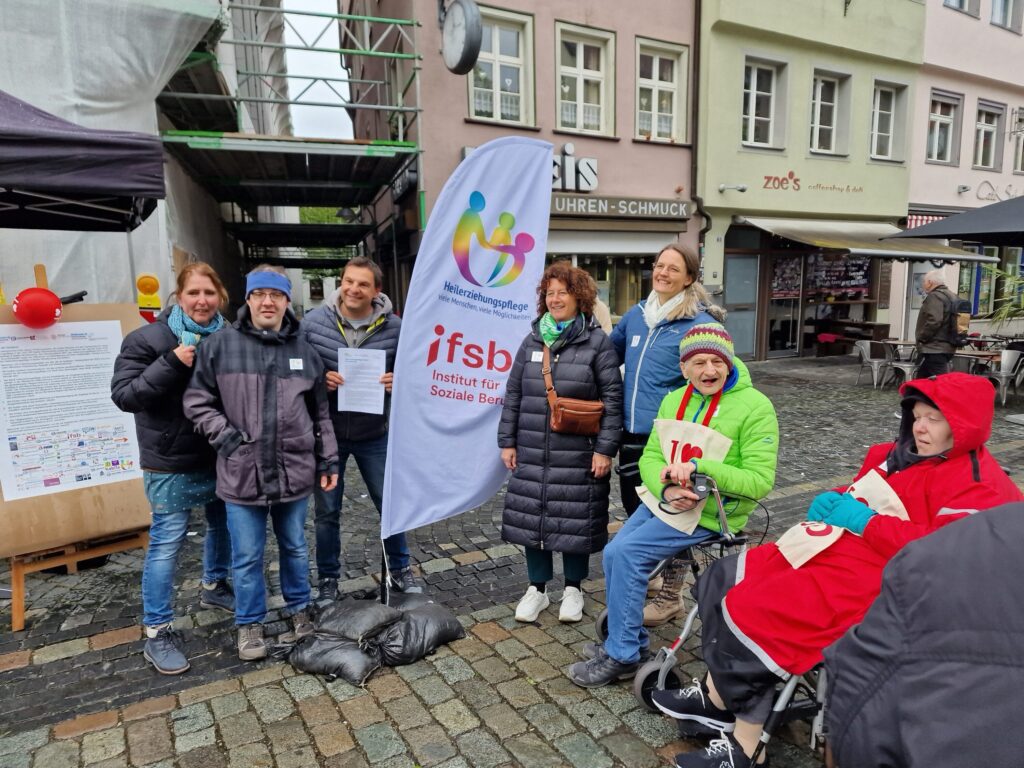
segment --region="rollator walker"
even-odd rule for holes
[[[825,743],[824,723],[827,683],[824,665],[819,665],[802,675],[792,675],[780,688],[749,765],[753,767],[780,726],[798,720],[811,722],[810,748],[816,750]],[[675,555],[660,562],[651,574],[651,579],[667,568],[673,560],[688,563],[694,578],[713,561],[730,554],[744,552],[750,539],[746,532],[730,533],[718,486],[712,478],[696,473],[693,477],[693,491],[703,498],[712,493],[718,507],[720,534],[685,548]],[[678,666],[677,652],[691,636],[698,613],[698,606],[694,605],[687,615],[682,630],[671,645],[661,648],[653,658],[639,667],[633,681],[633,694],[649,711],[661,713],[651,699],[655,690],[681,689],[685,685]],[[717,737],[719,732],[699,724],[679,719],[678,724],[680,735],[685,738]],[[607,608],[598,616],[596,630],[597,638],[601,643],[607,638]],[[630,471],[626,465],[618,468],[620,475],[628,475]],[[662,506],[669,504],[662,493]]]

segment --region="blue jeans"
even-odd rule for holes
[[[698,526],[691,534],[682,533],[654,516],[645,504],[641,504],[604,550],[603,565],[605,574],[608,617],[608,634],[604,647],[609,656],[623,663],[637,662],[641,649],[649,646],[648,632],[643,626],[643,612],[649,576],[659,562],[689,546],[716,535],[716,532]]]
[[[318,578],[341,578],[341,508],[343,500],[345,466],[350,455],[354,457],[371,499],[379,514],[382,508],[382,495],[385,472],[388,438],[388,434],[369,440],[338,440],[339,480],[334,490],[325,493],[317,486],[314,491],[315,510],[316,560]],[[409,550],[404,532],[387,537],[383,543],[390,571],[394,572],[407,568],[409,564]]]
[[[306,607],[310,602],[309,562],[304,530],[309,497],[294,501],[261,506],[240,505],[227,502],[227,520],[232,542],[232,564],[235,598],[235,624],[239,626],[262,622],[266,615],[266,586],[264,576],[264,556],[268,513],[278,542],[281,590],[285,601],[285,613],[290,615]]]
[[[149,543],[145,557],[142,580],[143,622],[145,626],[157,626],[172,622],[174,618],[172,603],[174,577],[178,554],[187,533],[191,510],[161,511],[154,509],[149,534]],[[229,537],[224,503],[218,499],[205,505],[206,527],[203,564],[203,582],[210,583],[228,578],[231,561],[231,542]]]

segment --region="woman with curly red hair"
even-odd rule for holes
[[[573,623],[582,620],[583,600],[580,584],[588,574],[590,554],[601,551],[607,541],[610,464],[618,448],[622,416],[622,389],[618,358],[609,338],[592,319],[596,290],[587,273],[566,262],[557,262],[546,269],[538,288],[538,317],[520,347],[509,376],[498,436],[503,462],[512,473],[506,495],[502,529],[503,540],[524,546],[530,585],[516,609],[516,620],[532,623],[550,603],[545,584],[553,577],[553,552],[562,552],[565,586],[559,620]],[[599,433],[595,436],[555,432],[551,429],[547,390],[542,370],[545,347],[550,359],[552,383],[558,396],[604,402]]]

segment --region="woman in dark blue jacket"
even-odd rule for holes
[[[181,637],[173,628],[172,592],[177,555],[186,536],[192,507],[205,506],[207,525],[200,606],[234,612],[234,597],[228,582],[231,552],[224,503],[215,497],[214,451],[204,437],[198,434],[183,412],[182,397],[192,375],[197,345],[226,324],[219,310],[227,305],[228,295],[217,273],[208,264],[197,262],[186,265],[177,275],[177,302],[162,313],[156,321],[135,330],[125,338],[115,364],[111,388],[113,401],[122,411],[134,413],[145,489],[153,513],[142,581],[143,621],[147,634],[144,656],[162,674],[181,674],[189,668]]]
[[[552,552],[562,552],[566,586],[559,614],[560,621],[575,622],[582,620],[583,600],[580,583],[587,576],[590,554],[601,551],[607,541],[609,478],[612,459],[617,451],[621,426],[622,390],[616,355],[608,338],[591,318],[596,289],[586,272],[561,261],[547,267],[539,287],[539,316],[519,349],[508,380],[497,440],[504,464],[513,472],[508,485],[502,522],[503,540],[524,546],[530,587],[516,608],[516,620],[531,622],[550,604],[545,585],[552,577]],[[542,364],[545,346],[550,356],[552,384],[558,396],[603,401],[605,407],[597,437],[552,432]]]
[[[637,465],[653,427],[653,423],[664,396],[685,384],[679,365],[679,345],[683,337],[694,325],[725,321],[725,311],[712,303],[710,295],[697,280],[700,264],[698,254],[687,246],[672,243],[659,251],[652,273],[652,291],[648,297],[629,310],[611,333],[611,339],[624,370],[624,422],[619,464],[629,468],[620,474],[620,492],[625,513],[630,516],[641,504],[635,488],[642,483]],[[667,570],[668,582],[656,582],[652,588],[659,590],[655,599],[645,610],[645,626],[658,626],[681,611],[682,571]]]

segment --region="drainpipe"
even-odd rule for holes
[[[704,206],[704,202],[701,196],[696,194],[697,190],[699,136],[697,115],[699,110],[700,81],[702,1],[698,0],[694,4],[695,8],[694,21],[695,28],[694,45],[694,51],[693,86],[692,90],[694,107],[691,112],[691,198],[696,204],[698,213],[702,218],[704,223],[698,235],[698,254],[700,258],[701,269],[703,273],[703,260],[705,247],[705,238],[712,226],[712,218]],[[703,274],[699,277],[703,283]]]

